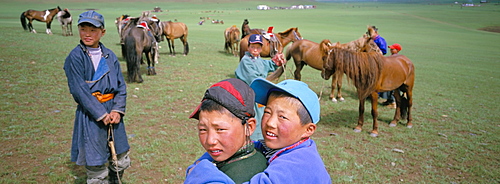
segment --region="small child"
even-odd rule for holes
[[[199,140],[206,152],[202,157],[208,159],[215,164],[217,168],[231,178],[235,183],[242,183],[249,180],[254,175],[262,171],[267,167],[266,160],[262,153],[255,150],[254,145],[250,138],[250,136],[256,128],[256,120],[254,117],[255,113],[253,108],[255,95],[253,91],[247,84],[240,80],[235,78],[231,78],[218,82],[207,89],[201,103],[189,117],[198,120]],[[196,181],[191,179],[190,183],[198,183],[199,180],[204,181],[212,176],[200,174]],[[190,166],[187,171],[189,173],[191,168]]]
[[[387,107],[395,109],[397,107],[393,93],[395,92],[393,91],[386,91],[388,92],[384,92],[380,93],[380,97],[388,100],[382,103],[382,105],[386,105]],[[387,47],[390,49],[391,55],[391,56],[396,55],[400,54],[399,53],[402,49],[401,45],[397,43],[394,44]]]
[[[394,44],[387,47],[390,48],[391,54],[392,55],[398,54],[402,49],[401,45],[397,43]]]
[[[270,60],[265,60],[260,57],[262,50],[263,43],[262,41],[263,37],[258,34],[253,34],[249,37],[248,44],[248,51],[246,51],[239,64],[235,71],[236,78],[240,79],[249,85],[254,79],[259,78],[266,78],[269,72],[273,72],[277,70],[279,66],[283,65],[286,61],[282,53],[277,54]],[[263,108],[256,103],[255,107],[257,122],[257,129],[251,137],[253,141],[254,140],[262,139],[262,134],[260,130],[260,121],[262,116]]]
[[[308,85],[300,81],[292,80],[285,80],[277,84],[274,84],[264,79],[259,78],[252,81],[251,86],[256,94],[256,102],[261,104],[266,105],[262,122],[262,131],[264,134],[264,139],[255,143],[255,147],[265,155],[268,160],[268,167],[263,171],[253,176],[247,183],[313,183],[318,184],[327,183],[331,183],[331,179],[317,150],[315,142],[309,137],[314,134],[316,128],[316,124],[320,119],[320,105],[316,93],[311,90]],[[229,178],[219,171],[204,158],[200,158],[198,162],[193,167],[193,172],[205,174],[211,178],[204,180],[197,180],[198,183],[233,183]],[[186,183],[192,183],[197,176],[188,173],[186,179]]]
[[[122,75],[119,61],[114,53],[100,42],[101,37],[105,35],[104,22],[104,17],[100,14],[94,11],[88,11],[80,14],[78,22],[78,27],[80,38],[80,44],[73,49],[66,58],[64,65],[64,69],[67,77],[69,89],[77,105],[74,124],[71,154],[71,161],[79,165],[85,165],[87,172],[87,183],[119,183],[125,169],[130,166],[129,149],[130,149],[122,117],[125,115],[127,91],[125,81]],[[118,161],[113,163],[111,148],[108,144],[108,139],[112,137]]]

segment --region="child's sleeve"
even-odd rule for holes
[[[114,99],[114,104],[112,110],[113,111],[117,112],[123,115],[125,115],[126,105],[126,99],[127,95],[126,86],[126,82],[121,71],[120,63],[119,62],[115,55],[113,53],[114,61],[114,66],[117,77],[117,86],[116,93]]]
[[[80,104],[97,122],[103,119],[107,113],[105,107],[91,94],[89,86],[85,81],[84,76],[84,67],[81,61],[84,60],[80,56],[72,52],[66,59],[64,66],[65,73],[67,77],[69,89],[76,103]]]

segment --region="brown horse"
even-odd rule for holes
[[[148,75],[156,75],[155,67],[156,59],[157,51],[158,53],[157,43],[160,38],[161,34],[158,22],[153,21],[151,18],[142,16],[140,18],[134,19],[130,19],[129,26],[122,31],[125,35],[123,40],[125,44],[122,44],[122,52],[127,62],[128,82],[136,82],[140,83],[144,81],[143,80],[140,74],[140,66],[143,61],[142,57],[144,52],[148,66]]]
[[[51,23],[53,19],[60,10],[61,12],[61,8],[59,6],[55,8],[42,11],[32,10],[31,9],[26,11],[21,14],[20,18],[22,26],[24,30],[28,30],[28,28],[30,32],[36,33],[36,32],[32,25],[33,20],[36,20],[42,22],[46,22],[46,33],[48,34],[52,34],[51,29]],[[28,19],[28,23],[27,24],[26,19]]]
[[[175,56],[175,54],[174,39],[179,38],[182,42],[184,46],[184,50],[183,55],[185,56],[187,55],[189,51],[189,47],[187,39],[188,33],[188,29],[187,27],[184,23],[180,22],[164,21],[160,23],[161,28],[163,31],[162,37],[164,35],[166,38],[169,46],[170,54],[170,55]]]
[[[62,35],[65,36],[73,36],[72,27],[72,17],[68,9],[63,9],[65,10],[61,11],[58,12],[56,17],[61,25],[62,29]]]
[[[294,74],[295,80],[301,80],[301,71],[305,65],[309,65],[313,68],[321,71],[323,68],[323,61],[321,52],[318,46],[321,44],[329,48],[335,46],[355,51],[367,52],[370,51],[381,51],[372,40],[366,35],[364,36],[356,40],[347,43],[341,44],[338,42],[333,44],[327,39],[323,40],[320,44],[313,42],[309,40],[300,40],[295,42],[288,48],[287,52],[286,59],[289,60],[293,57],[296,68]],[[334,73],[332,78],[330,98],[333,102],[344,101],[344,99],[341,94],[342,80],[343,73]],[[281,75],[281,70],[276,70],[278,71],[269,76],[273,76],[267,79],[273,79]],[[337,88],[337,95],[335,98],[335,88]]]
[[[371,98],[373,123],[373,129],[370,135],[375,137],[378,136],[378,122],[377,124],[378,113],[377,108],[378,92],[382,92],[394,90],[394,94],[397,106],[394,118],[390,123],[390,126],[396,126],[400,119],[407,119],[407,127],[411,129],[412,125],[411,109],[412,105],[412,90],[414,85],[415,71],[413,63],[404,55],[396,55],[384,57],[381,53],[373,51],[369,52],[359,52],[337,47],[326,47],[320,44],[320,48],[324,62],[322,76],[325,80],[334,73],[345,73],[349,80],[353,82],[357,90],[359,102],[359,109],[358,124],[353,131],[357,132],[361,132],[364,121],[364,103],[368,96]]]
[[[274,57],[271,53],[275,52],[276,53],[282,53],[284,47],[290,43],[290,42],[294,42],[302,39],[302,35],[298,32],[298,28],[290,28],[282,32],[275,34],[274,34],[277,41],[277,42],[273,44],[269,41],[267,39],[263,39],[263,42],[262,51],[260,55],[262,57]],[[251,35],[246,35],[240,42],[240,60],[244,55],[247,50],[248,52],[248,40],[250,36]]]
[[[250,29],[249,24],[248,26],[249,22],[248,19],[244,19],[244,22],[243,22],[241,30],[242,32],[241,38],[243,38],[250,34],[260,34],[264,32],[266,32],[262,29]]]
[[[224,32],[225,42],[225,47],[224,45],[225,51],[228,53],[232,53],[236,58],[238,55],[238,46],[240,39],[240,30],[234,25],[225,30]]]

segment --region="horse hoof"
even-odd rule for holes
[[[377,137],[379,135],[375,133],[370,133],[370,136],[373,137]]]
[[[333,98],[332,99],[331,101],[335,103],[339,102],[336,100],[338,99]]]
[[[356,133],[360,133],[362,131],[359,129],[354,129],[353,131]]]
[[[342,97],[340,98],[339,99],[340,102],[342,102],[346,100]]]
[[[407,125],[407,128],[412,128],[414,126],[410,125]]]
[[[394,123],[390,123],[390,125],[388,126],[392,127],[396,127],[396,124]]]

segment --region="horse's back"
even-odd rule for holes
[[[293,57],[296,64],[300,64],[302,62],[318,70],[322,70],[322,60],[320,48],[318,43],[306,39],[302,39],[293,43],[289,48],[287,54],[287,60],[289,57]]]

